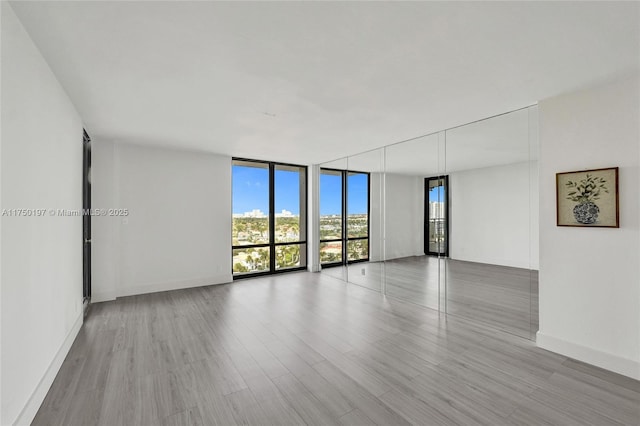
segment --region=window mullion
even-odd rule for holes
[[[274,272],[276,269],[275,237],[275,167],[273,163],[269,163],[269,210],[268,214],[269,220],[269,236],[270,258],[270,272]]]
[[[348,264],[347,259],[348,254],[347,250],[348,230],[347,231],[348,223],[348,219],[347,214],[348,210],[347,205],[347,187],[348,171],[342,171],[342,260],[344,265]]]

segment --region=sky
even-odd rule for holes
[[[267,214],[269,210],[269,175],[268,168],[240,166],[234,165],[232,169],[232,209],[234,214],[239,214],[258,209]],[[275,170],[275,212],[280,213],[283,209],[291,212],[295,215],[300,215],[300,205],[299,194],[300,177],[298,172]],[[320,182],[320,215],[341,214],[341,177],[322,174]],[[367,175],[357,174],[348,177],[349,191],[348,198],[349,214],[356,214],[367,213],[368,207],[368,190]]]
[[[232,209],[234,214],[249,212],[255,209],[260,209],[264,214],[269,214],[269,173],[268,168],[251,167],[234,165],[232,169]],[[275,212],[279,213],[284,209],[295,215],[300,215],[300,176],[298,172],[279,170],[275,170]]]
[[[342,179],[340,175],[321,174],[320,179],[320,215],[334,215],[341,214],[342,197],[341,193]],[[368,210],[368,176],[365,174],[355,174],[348,177],[348,198],[347,202],[348,210],[348,214],[366,214]]]
[[[267,168],[240,166],[234,165],[232,169],[233,202],[233,214],[239,214],[258,209],[267,215],[269,208],[269,173]],[[282,170],[275,170],[275,212],[280,213],[283,209],[291,212],[295,215],[300,215],[300,204],[299,195],[300,177],[298,172]],[[320,174],[320,215],[334,215],[341,214],[342,195],[341,197],[342,178],[340,175]],[[364,174],[353,174],[348,177],[348,197],[347,204],[349,209],[348,214],[365,214],[368,210],[368,176]],[[429,190],[430,201],[444,201],[444,187],[440,186]]]
[[[444,196],[445,198],[444,191],[444,186],[436,186],[438,187],[434,187],[429,190],[429,201],[432,202],[443,202],[445,201]]]

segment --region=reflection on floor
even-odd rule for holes
[[[348,281],[347,276],[347,271],[346,267],[342,266],[334,266],[332,267],[323,267],[321,271],[323,275],[331,276],[331,277],[339,279],[344,281]]]
[[[384,265],[380,262],[361,262],[357,263],[351,264],[347,266],[335,266],[322,269],[322,274],[368,288],[377,291],[381,291],[384,273]]]
[[[94,305],[34,420],[33,425],[368,425],[637,425],[640,403],[640,382],[539,349],[531,341],[455,316],[444,316],[430,309],[392,298],[319,274],[303,272],[238,281],[233,283],[129,297]]]
[[[446,308],[444,286],[441,287],[441,308],[449,313],[485,323],[499,329],[522,337],[533,338],[538,328],[538,271],[525,269],[445,259],[439,260],[430,256],[415,256],[388,261],[384,263],[376,262],[352,264],[347,267],[329,268],[322,271],[328,275],[378,291],[382,288],[383,280],[386,286],[386,295],[420,304],[438,310],[438,283],[446,283]]]

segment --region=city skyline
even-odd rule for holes
[[[268,217],[266,213],[259,209],[252,209],[254,210],[242,213],[234,213],[231,215],[235,218],[264,218]],[[300,217],[296,214],[294,214],[290,211],[284,209],[279,212],[274,214],[276,218],[283,217]]]
[[[259,217],[245,215],[256,211],[264,212],[264,217],[268,217],[269,207],[269,172],[267,167],[254,167],[243,165],[232,165],[232,213],[234,217]],[[288,211],[293,216],[300,216],[300,172],[275,169],[275,189],[274,200],[276,212]],[[322,174],[320,178],[320,215],[324,216],[342,214],[342,189],[341,176]],[[347,202],[348,214],[368,214],[368,175],[361,173],[349,175],[348,180],[349,189]]]

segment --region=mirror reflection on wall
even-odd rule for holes
[[[529,236],[531,244],[530,247],[530,262],[529,266],[530,280],[530,327],[529,338],[534,341],[539,328],[539,294],[538,290],[539,276],[539,161],[539,146],[538,105],[527,108],[529,127],[528,125],[529,137],[529,181],[530,211],[530,227]]]
[[[346,208],[345,191],[345,174],[348,162],[346,158],[320,164],[319,171],[319,259],[322,273],[342,280],[347,281],[347,275],[345,249],[346,221],[345,212]]]
[[[533,338],[538,328],[537,311],[538,224],[537,107],[533,106],[477,122],[320,165],[320,257],[325,273],[398,299],[402,299],[527,338]]]
[[[319,247],[319,254],[322,273],[355,284],[380,292],[382,288],[384,272],[382,230],[382,195],[384,180],[384,149],[380,149],[321,164],[319,168],[319,208],[320,212]]]
[[[478,321],[523,337],[531,338],[532,308],[532,281],[537,264],[537,235],[532,235],[532,221],[537,214],[538,207],[532,192],[537,194],[537,161],[536,150],[531,149],[530,121],[532,112],[527,108],[446,131],[445,173],[448,177],[450,196],[450,245],[447,266],[447,313]]]
[[[426,177],[437,177],[441,175],[440,153],[445,135],[441,133],[426,136],[402,143],[386,147],[385,152],[385,268],[385,289],[387,295],[407,300],[435,309],[439,308],[442,291],[442,278],[440,269],[438,232],[430,237],[429,232],[430,210],[433,221],[434,214],[442,212],[441,191],[429,192],[425,186]],[[435,249],[433,256],[428,255],[429,246]]]
[[[348,282],[369,288],[381,292],[384,274],[382,230],[382,194],[384,182],[384,149],[378,149],[360,154],[348,157],[347,190],[347,272]]]

